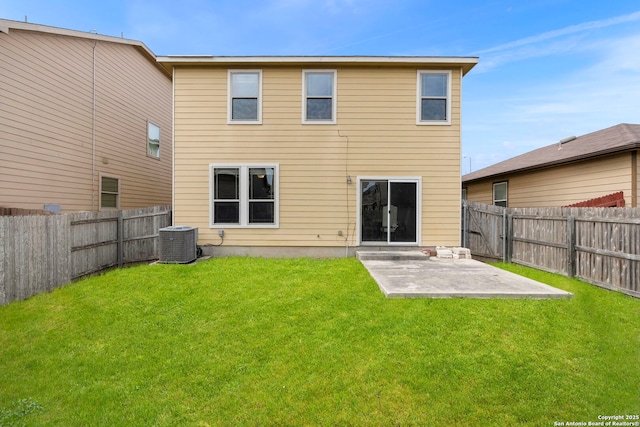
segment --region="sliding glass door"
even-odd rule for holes
[[[360,236],[362,244],[418,244],[418,179],[376,179],[374,180],[360,180]]]

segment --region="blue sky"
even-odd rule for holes
[[[463,80],[463,174],[475,170],[573,135],[580,135],[621,123],[640,123],[640,2],[636,0],[504,0],[482,1],[458,0],[454,2],[423,0],[188,0],[179,1],[117,0],[89,1],[5,0],[0,3],[0,18],[30,22],[140,40],[158,55],[181,54],[246,55],[387,55],[480,56],[480,62]]]

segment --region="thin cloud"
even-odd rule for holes
[[[491,48],[478,51],[476,54],[484,54],[508,50],[524,46],[534,44],[561,37],[587,31],[640,20],[640,10],[633,13],[603,20],[592,21],[576,25],[569,26],[564,28],[543,33],[496,46]]]
[[[638,33],[627,37],[622,37],[615,39],[606,39],[592,44],[592,48],[603,53],[603,59],[592,68],[589,72],[594,73],[610,73],[615,72],[621,74],[625,74],[631,71],[636,77],[640,71],[640,55],[636,54],[640,51],[640,30]]]
[[[560,29],[543,33],[475,52],[474,54],[481,56],[482,60],[474,70],[476,74],[488,72],[504,64],[535,58],[547,57],[555,55],[575,54],[591,50],[602,50],[602,46],[598,44],[598,39],[593,39],[593,35],[590,30],[606,28],[631,22],[640,21],[640,10],[633,13],[612,18],[588,22],[570,26]]]

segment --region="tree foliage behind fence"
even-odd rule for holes
[[[150,208],[145,208],[121,211],[84,212],[66,214],[29,216],[0,216],[0,306],[41,293],[50,291],[80,277],[125,264],[157,259],[159,254],[158,229],[171,225],[171,206],[157,206]]]
[[[473,255],[478,257],[516,263],[581,279],[603,287],[640,297],[640,208],[503,208],[464,200],[462,216],[462,245],[470,249]]]

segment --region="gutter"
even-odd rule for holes
[[[292,65],[337,64],[371,66],[405,66],[448,67],[459,66],[465,76],[479,61],[479,57],[421,56],[224,56],[202,55],[170,55],[166,56],[158,56],[157,61],[168,69],[176,65],[186,66],[209,65],[258,64],[262,65],[271,64],[277,65],[282,64]]]

